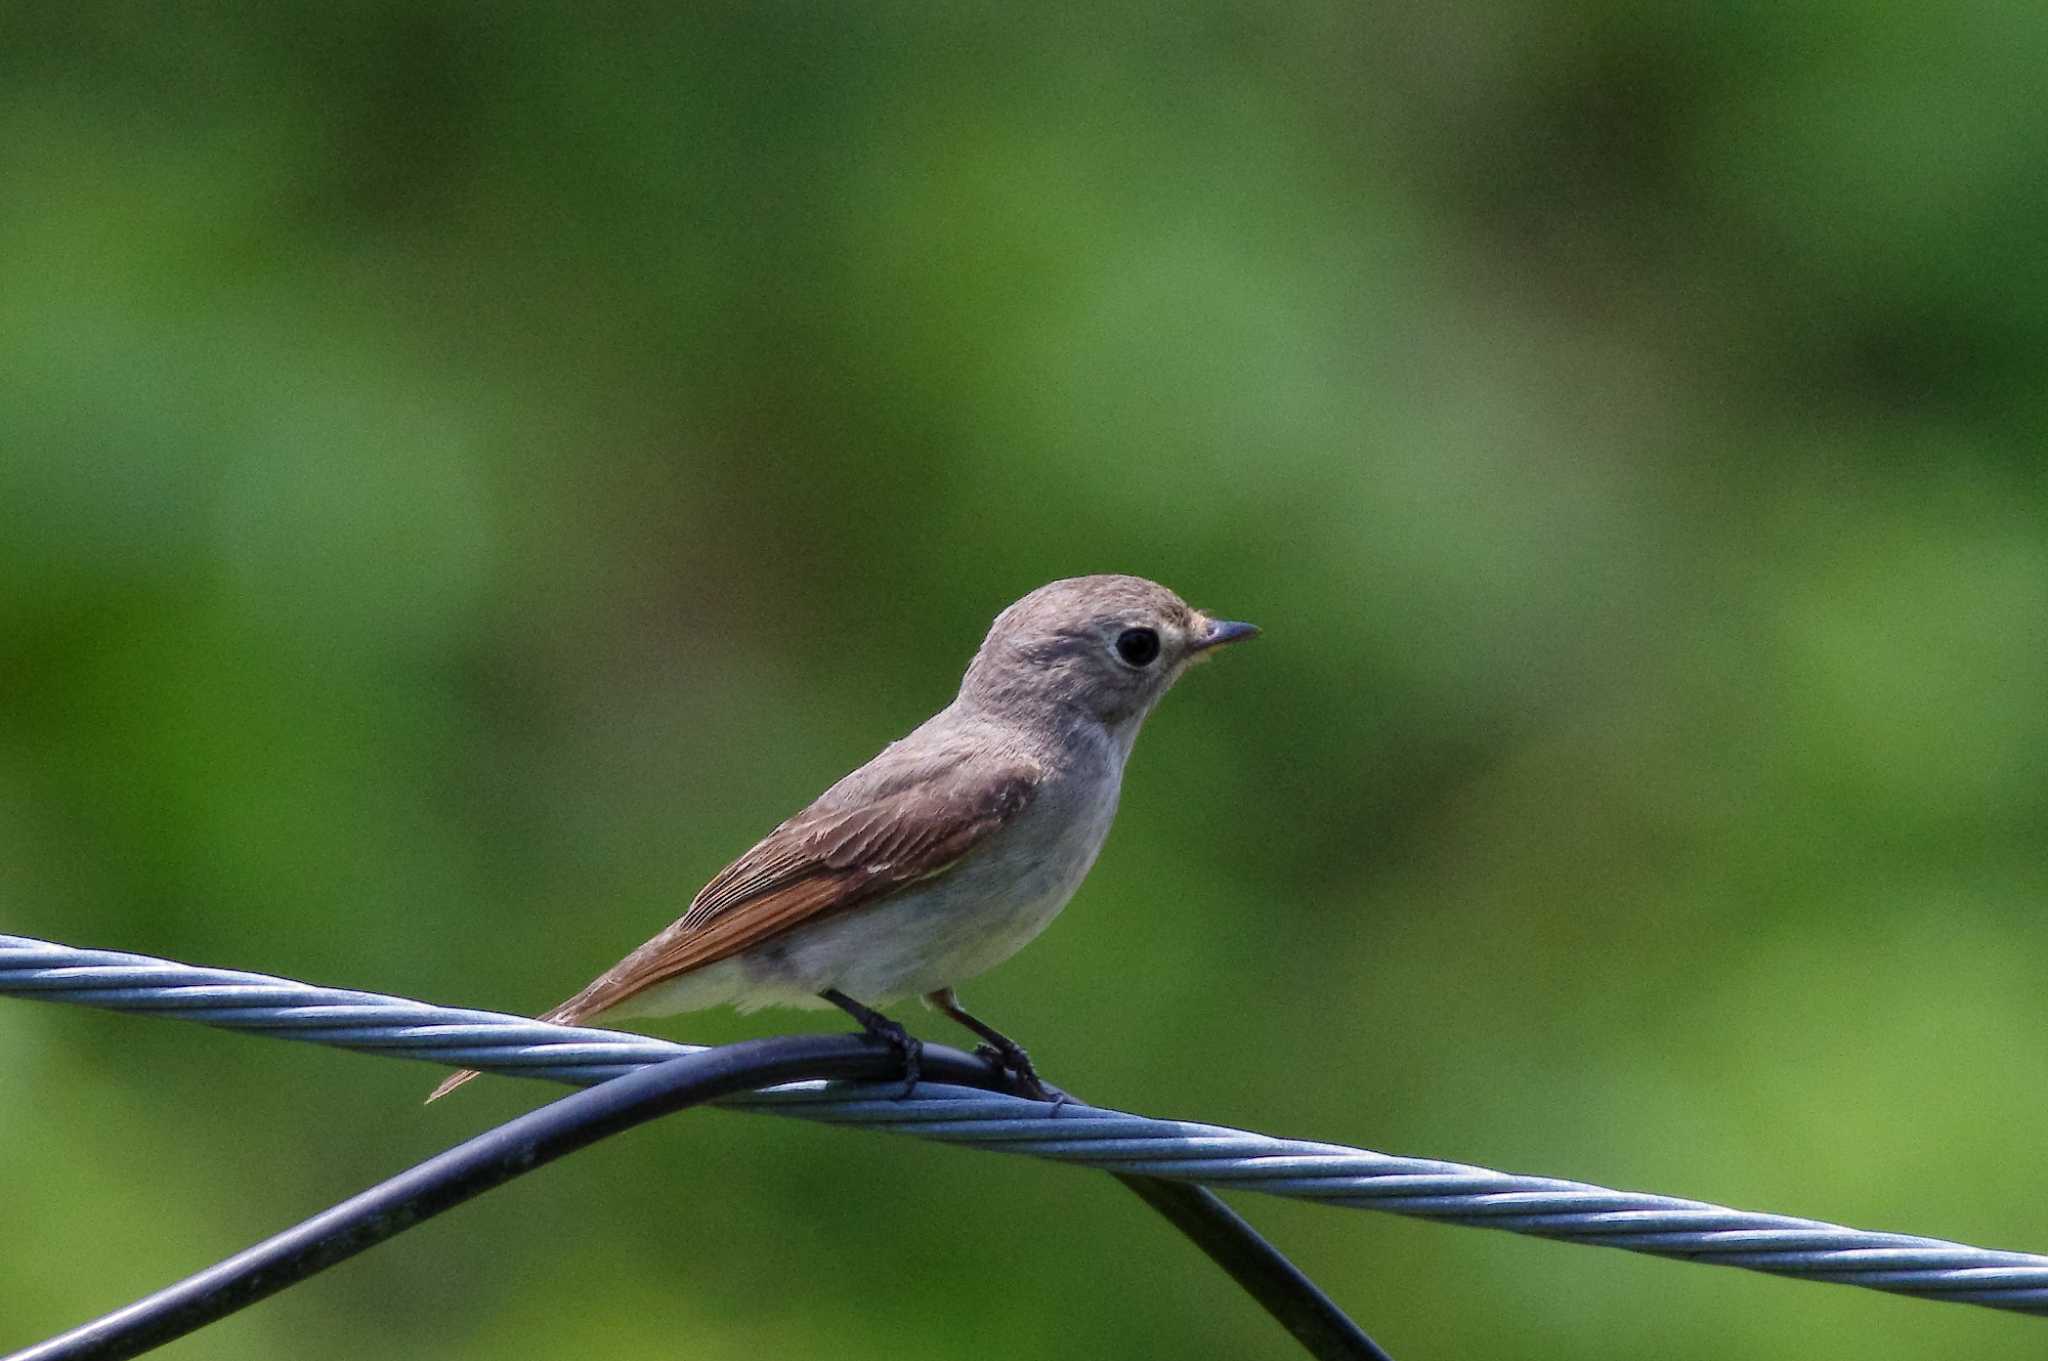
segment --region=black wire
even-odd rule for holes
[[[1392,1361],[1388,1354],[1306,1276],[1215,1194],[1195,1184],[1154,1178],[1117,1175],[1123,1183],[1194,1242],[1249,1293],[1319,1361],[1353,1360]]]
[[[570,1095],[494,1128],[189,1278],[86,1325],[14,1354],[9,1361],[110,1361],[134,1356],[248,1306],[491,1188],[597,1140],[663,1113],[732,1092],[805,1077],[880,1077],[897,1061],[886,1047],[849,1036],[815,1036],[749,1041],[679,1057]]]
[[[121,1361],[176,1339],[280,1291],[475,1196],[603,1138],[670,1112],[734,1093],[806,1078],[881,1079],[900,1072],[902,1056],[880,1039],[856,1034],[753,1039],[678,1057],[585,1089],[502,1124],[195,1275],[75,1329],[11,1354],[0,1361]],[[1205,1189],[1190,1184],[1151,1178],[1118,1177],[1190,1237],[1300,1340],[1318,1361],[1386,1361],[1385,1354],[1289,1261]],[[924,1046],[924,1079],[999,1090],[1002,1084],[988,1064],[952,1048]]]

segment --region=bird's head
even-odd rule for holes
[[[1187,668],[1218,647],[1257,635],[1254,625],[1217,619],[1187,605],[1172,590],[1143,578],[1124,575],[1095,575],[1058,580],[1031,592],[1004,610],[996,619],[962,682],[962,698],[984,709],[1052,707],[1085,714],[1115,730],[1135,726]]]

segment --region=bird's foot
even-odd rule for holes
[[[867,1027],[867,1032],[883,1040],[902,1057],[904,1085],[897,1099],[906,1098],[912,1094],[920,1080],[923,1042],[910,1034],[902,1023],[877,1016],[877,1022]]]
[[[1037,1073],[1026,1051],[1018,1045],[1001,1046],[984,1042],[976,1047],[975,1054],[999,1067],[1009,1079],[1012,1093],[1026,1099],[1051,1103],[1056,1108],[1073,1100],[1068,1094],[1044,1082]]]

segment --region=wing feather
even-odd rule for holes
[[[798,925],[869,903],[903,886],[944,872],[1026,808],[1044,772],[1034,761],[1012,760],[993,768],[961,755],[940,763],[925,763],[871,796],[836,789],[779,827],[707,883],[681,918],[544,1018],[571,1024],[611,1009],[645,988],[752,948]]]

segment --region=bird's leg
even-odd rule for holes
[[[885,1041],[903,1057],[905,1083],[901,1096],[907,1097],[914,1089],[920,1077],[922,1042],[911,1035],[903,1025],[866,1006],[836,989],[825,989],[818,996],[844,1011],[857,1021],[867,1033]]]
[[[977,1047],[976,1053],[995,1062],[1011,1075],[1018,1093],[1030,1099],[1064,1104],[1069,1098],[1062,1092],[1045,1084],[1038,1076],[1025,1049],[989,1025],[962,1008],[953,989],[944,988],[925,995],[927,1003],[951,1019],[979,1036],[985,1043]]]

